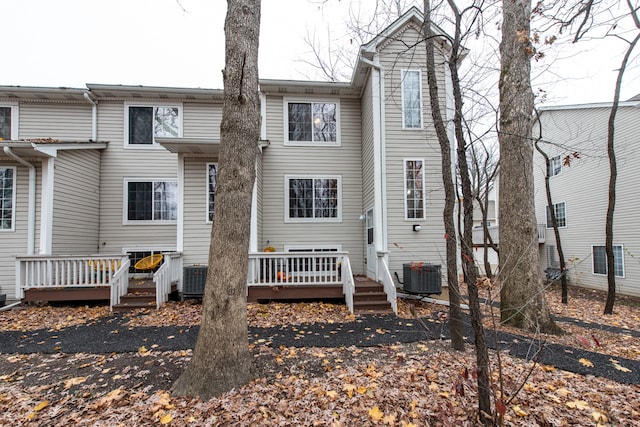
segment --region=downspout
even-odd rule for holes
[[[35,227],[36,205],[36,167],[13,152],[9,146],[4,146],[4,153],[29,169],[29,195],[28,218],[28,230],[27,255],[34,255],[35,241]]]
[[[91,138],[93,142],[97,142],[97,103],[91,97],[88,92],[84,92],[83,94],[86,101],[90,103],[92,106],[92,136]]]

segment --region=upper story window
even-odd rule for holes
[[[153,105],[127,105],[126,110],[127,134],[127,145],[131,147],[141,148],[145,147],[156,146],[155,137],[182,137],[182,107],[177,105],[151,106]]]
[[[562,171],[562,160],[560,155],[559,155],[549,159],[549,165],[548,176],[550,177],[560,175]]]
[[[177,219],[177,182],[174,180],[163,180],[125,179],[126,210],[125,215],[125,222],[143,221],[154,222],[175,222]]]
[[[592,246],[593,272],[595,274],[607,275],[607,260],[605,246]],[[624,278],[624,266],[623,245],[613,245],[614,261],[614,273],[616,277]]]
[[[285,218],[286,222],[304,222],[308,221],[327,222],[341,222],[341,177],[337,176],[285,176]]]
[[[287,138],[285,142],[290,145],[329,145],[333,146],[340,145],[339,136],[339,102],[334,102],[316,101],[312,102],[285,100],[286,114],[286,127]]]
[[[16,183],[15,185],[16,167],[0,167],[0,231],[13,231],[15,227],[14,221],[15,213]]]
[[[403,127],[406,129],[418,129],[422,128],[422,97],[421,70],[402,70],[402,75],[401,79],[402,85],[402,107]]]
[[[405,205],[405,219],[425,219],[424,186],[424,178],[423,169],[424,161],[421,159],[405,159],[404,164],[404,174],[405,178],[404,183]]]
[[[208,196],[207,209],[207,216],[208,222],[212,222],[214,218],[215,195],[217,184],[218,163],[207,163],[207,192]]]
[[[13,104],[0,104],[0,140],[18,140],[17,131],[18,127],[17,124],[18,106]]]
[[[566,227],[567,223],[566,210],[566,206],[564,201],[559,203],[553,204],[554,211],[558,225],[558,227]],[[550,209],[548,205],[546,208],[546,227],[549,228],[553,227]]]

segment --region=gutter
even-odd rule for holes
[[[4,153],[29,169],[29,194],[28,217],[28,232],[27,255],[34,255],[35,241],[35,227],[36,205],[36,169],[34,165],[28,162],[13,152],[9,146],[4,146]]]
[[[83,94],[86,101],[92,105],[92,142],[96,142],[97,140],[97,102],[92,99],[88,92],[84,92]]]

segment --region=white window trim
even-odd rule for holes
[[[554,205],[564,204],[565,220],[565,225],[563,226],[558,226],[559,229],[566,228],[567,228],[568,224],[567,205],[565,201],[561,201],[554,203]],[[553,225],[552,224],[548,224],[547,217],[547,210],[549,207],[547,204],[545,207],[545,227],[548,229],[552,229]]]
[[[557,174],[551,175],[549,175],[549,178],[557,177],[562,175],[563,171],[562,157],[561,155],[557,155],[550,158],[550,162],[549,166],[552,167],[553,161],[557,158],[559,162],[560,166],[560,170]]]
[[[613,247],[621,247],[622,263],[622,276],[615,275],[616,278],[624,279],[626,276],[626,271],[624,259],[624,245],[620,244],[613,243]],[[596,276],[602,277],[603,276],[607,276],[607,274],[600,273],[596,273],[594,269],[593,262],[593,258],[591,263],[592,269],[592,274]],[[606,244],[602,244],[598,245],[591,245],[591,257],[593,257],[594,251],[593,252],[594,247],[601,247],[606,248]],[[605,264],[606,262],[606,253],[605,255]],[[614,256],[615,258],[615,253]]]
[[[404,211],[405,221],[410,222],[426,222],[426,198],[425,183],[426,185],[425,176],[425,158],[403,158],[403,197]],[[423,218],[408,218],[407,191],[407,161],[421,161],[422,163],[422,203]]]
[[[11,102],[0,102],[0,107],[11,107],[11,136],[10,140],[14,140],[14,141],[19,139],[19,104]]]
[[[214,222],[211,220],[209,220],[209,169],[210,165],[214,165],[218,166],[218,162],[207,162],[205,172],[205,189],[206,187],[205,194],[205,224],[211,224]],[[219,168],[216,172],[219,173]],[[216,186],[217,184],[217,178],[216,180]]]
[[[0,229],[0,233],[5,232],[15,232],[16,222],[16,205],[17,183],[17,168],[14,166],[0,166],[1,169],[13,169],[13,180],[12,197],[11,228],[5,229]]]
[[[183,103],[141,102],[125,102],[124,107],[124,136],[123,140],[125,149],[146,150],[164,150],[164,148],[154,140],[151,144],[129,144],[129,107],[163,107],[178,108],[179,137],[183,137]]]
[[[312,249],[312,251],[329,249],[330,250],[335,250],[338,252],[342,252],[342,244],[299,244],[285,244],[284,247],[285,252],[289,252],[292,250]]]
[[[316,223],[342,223],[342,200],[343,196],[342,189],[342,175],[284,175],[284,223],[307,223],[311,222]],[[337,218],[289,218],[289,179],[337,179],[338,200],[337,213]]]
[[[401,69],[401,86],[400,90],[401,94],[402,121],[402,129],[410,131],[415,130],[422,130],[424,127],[423,102],[424,102],[422,86],[422,71],[419,69]],[[418,74],[420,98],[420,127],[406,127],[405,122],[404,86],[405,72],[417,72]]]
[[[177,178],[149,178],[143,177],[139,178],[133,177],[125,177],[123,181],[123,225],[176,225],[179,220],[128,220],[128,182],[175,182],[177,185]]]
[[[287,97],[283,99],[284,139],[284,146],[290,146],[307,147],[311,146],[318,147],[341,147],[341,114],[340,99],[325,99],[293,98]],[[293,141],[289,141],[288,108],[288,103],[317,103],[336,104],[336,142]]]

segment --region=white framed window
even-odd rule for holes
[[[421,70],[401,70],[402,102],[402,110],[403,128],[408,129],[422,129],[422,95]]]
[[[549,165],[548,176],[551,177],[559,175],[562,173],[562,159],[560,155],[558,155],[549,159]]]
[[[144,179],[126,178],[124,182],[124,224],[167,223],[175,223],[177,219],[177,181],[174,179]]]
[[[554,210],[558,225],[559,229],[567,226],[566,208],[565,202],[560,202],[553,205]],[[546,208],[546,228],[552,228],[553,226],[552,224],[551,213],[548,205]]]
[[[5,231],[15,231],[15,219],[16,183],[16,167],[0,167],[0,232]]]
[[[125,146],[129,148],[158,148],[159,146],[156,142],[155,137],[182,137],[182,104],[163,105],[145,104],[125,104]]]
[[[316,100],[312,101],[292,99],[284,99],[285,123],[285,145],[291,145],[306,146],[310,145],[327,146],[340,146],[340,122],[339,118],[340,114],[340,105],[339,101]]]
[[[341,201],[342,197],[341,182],[341,177],[336,175],[321,176],[299,175],[285,175],[285,222],[341,222]]]
[[[423,170],[424,168],[424,159],[404,159],[404,189],[405,219],[408,220],[425,219],[425,204],[424,183],[425,183]]]
[[[215,198],[215,194],[217,186],[218,163],[207,163],[207,222],[209,223],[213,222],[214,216]]]
[[[0,103],[0,140],[18,140],[18,113],[19,109],[18,104],[12,103]]]
[[[607,275],[607,260],[605,246],[603,245],[592,245],[593,274],[598,275]],[[613,244],[614,260],[614,271],[616,277],[625,278],[624,267],[624,256],[623,245],[617,245]]]

